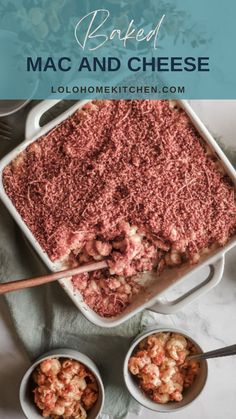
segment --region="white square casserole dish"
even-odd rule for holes
[[[224,255],[226,251],[233,247],[236,243],[236,237],[234,237],[223,247],[213,251],[209,254],[201,258],[200,262],[196,265],[183,265],[179,267],[164,271],[159,277],[153,273],[146,273],[142,275],[145,284],[145,288],[126,309],[123,313],[114,318],[103,318],[97,314],[86,305],[79,292],[74,290],[70,279],[63,279],[59,281],[62,286],[67,293],[86,318],[96,325],[104,327],[113,327],[120,324],[142,310],[147,308],[160,313],[171,314],[215,286],[222,279],[224,264]],[[13,160],[30,144],[54,128],[60,123],[73,114],[77,110],[83,107],[88,101],[79,101],[68,110],[52,121],[41,128],[39,123],[42,115],[59,101],[51,100],[47,100],[42,102],[38,105],[29,113],[26,124],[26,139],[17,147],[2,159],[0,163],[0,196],[3,202],[37,253],[46,265],[51,271],[55,271],[61,268],[60,264],[52,262],[37,241],[29,229],[26,225],[4,190],[3,181],[3,169]],[[185,111],[200,134],[220,160],[230,178],[236,187],[236,172],[228,160],[211,135],[186,101],[179,101],[178,103]],[[206,279],[181,297],[174,301],[164,303],[157,300],[165,291],[185,279],[189,273],[194,273],[200,270],[204,266],[210,266],[210,273],[207,279]]]

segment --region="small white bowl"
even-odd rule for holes
[[[0,117],[2,117],[10,115],[18,111],[28,104],[31,99],[30,98],[26,100],[0,100]]]
[[[189,388],[185,390],[183,400],[179,402],[170,402],[166,404],[160,404],[153,401],[139,388],[137,380],[135,379],[136,377],[131,374],[128,369],[128,362],[133,353],[135,352],[138,344],[144,339],[150,335],[157,333],[163,332],[167,332],[178,333],[182,335],[195,345],[199,352],[203,352],[202,348],[198,345],[196,341],[184,331],[173,328],[169,328],[163,327],[155,328],[151,327],[153,328],[148,328],[143,332],[137,336],[130,347],[128,352],[125,358],[123,370],[124,377],[125,383],[129,392],[134,399],[144,407],[154,411],[164,413],[176,411],[182,409],[194,401],[199,396],[203,389],[205,385],[207,379],[208,373],[208,366],[206,360],[200,362],[200,370],[193,383]]]
[[[96,419],[101,412],[104,404],[105,394],[102,380],[99,372],[96,366],[92,360],[85,355],[75,350],[69,349],[57,349],[46,353],[39,358],[37,360],[26,372],[21,382],[19,393],[20,402],[23,412],[28,419],[42,419],[42,415],[41,415],[39,410],[35,404],[33,398],[31,376],[36,367],[44,360],[50,358],[66,358],[73,359],[80,362],[90,369],[96,378],[99,389],[99,394],[98,399],[96,403],[93,407],[88,413],[88,419]]]

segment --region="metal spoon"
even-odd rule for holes
[[[236,344],[228,346],[211,351],[209,351],[204,353],[196,354],[189,356],[185,359],[188,361],[193,360],[203,360],[213,358],[229,356],[236,355]]]

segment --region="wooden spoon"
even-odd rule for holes
[[[6,283],[0,284],[0,294],[4,294],[10,292],[32,287],[40,285],[54,281],[64,278],[70,277],[79,274],[89,272],[106,268],[108,266],[106,261],[102,261],[94,263],[85,264],[78,267],[57,272],[51,273],[37,277],[8,282]]]

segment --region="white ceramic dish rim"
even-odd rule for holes
[[[117,326],[130,318],[139,312],[147,308],[159,313],[167,314],[171,314],[180,309],[215,286],[222,278],[224,266],[224,254],[236,244],[236,237],[217,251],[213,256],[211,255],[204,261],[192,267],[191,271],[184,275],[175,282],[170,284],[166,283],[166,287],[156,295],[128,312],[125,311],[120,315],[114,318],[103,318],[97,314],[86,305],[79,292],[75,292],[70,281],[65,279],[59,281],[63,288],[87,319],[96,325],[107,328]],[[40,120],[43,114],[52,107],[56,105],[61,100],[47,100],[40,103],[33,108],[28,116],[26,124],[26,139],[18,146],[3,158],[0,163],[0,197],[7,208],[33,247],[36,252],[51,271],[55,271],[60,269],[60,264],[52,262],[47,255],[24,222],[16,209],[4,190],[3,181],[3,169],[13,160],[29,145],[45,134],[50,131],[80,108],[91,100],[86,100],[80,101],[52,121],[41,128],[40,125]],[[176,300],[169,302],[163,302],[158,299],[165,291],[185,279],[191,273],[195,273],[203,267],[208,265],[212,267],[212,271],[208,278]],[[204,140],[205,140],[218,156],[230,177],[236,186],[236,173],[233,167],[214,139],[186,101],[178,101],[179,105],[184,109]]]
[[[25,415],[26,415],[23,404],[24,404],[23,399],[24,390],[27,385],[31,375],[34,370],[39,364],[41,362],[46,359],[53,358],[67,358],[76,360],[87,366],[89,370],[93,373],[97,381],[99,388],[101,403],[96,418],[98,418],[103,409],[105,398],[105,392],[103,382],[99,371],[95,363],[86,355],[76,350],[72,349],[60,348],[61,349],[56,349],[49,351],[38,358],[27,370],[22,378],[19,390],[19,398],[22,410]]]
[[[177,403],[173,404],[168,404],[171,408],[168,410],[162,410],[162,405],[151,401],[152,408],[147,404],[143,403],[137,395],[142,391],[138,389],[136,393],[135,389],[139,388],[137,385],[133,384],[131,389],[128,383],[127,377],[130,376],[130,372],[128,370],[128,362],[133,352],[137,346],[142,340],[151,335],[156,333],[165,332],[179,333],[193,342],[202,353],[204,351],[197,341],[185,330],[172,327],[157,327],[151,326],[144,329],[144,331],[137,335],[131,344],[125,358],[123,366],[123,375],[127,390],[134,399],[140,404],[144,407],[150,410],[160,413],[170,413],[174,412],[179,411],[187,407],[195,401],[202,393],[205,388],[208,376],[208,364],[207,360],[204,360],[205,372],[204,382],[202,387],[195,398],[187,403],[183,406],[178,407]]]

